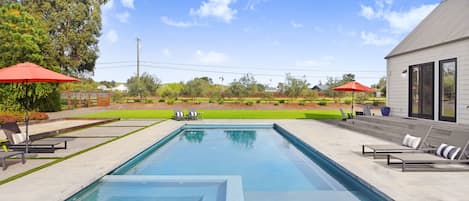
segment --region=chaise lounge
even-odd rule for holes
[[[377,155],[382,154],[396,153],[411,152],[423,151],[429,149],[431,150],[435,148],[429,148],[426,144],[427,139],[431,132],[434,126],[430,126],[425,132],[421,131],[419,133],[418,131],[414,133],[416,136],[407,135],[405,136],[401,145],[397,144],[362,144],[362,155],[372,154],[373,158],[376,158]],[[372,150],[367,152],[367,149]]]
[[[24,152],[10,151],[8,152],[0,152],[0,158],[2,162],[2,169],[5,170],[6,170],[8,166],[6,162],[6,159],[14,156],[20,155],[22,160],[23,165],[26,162],[24,154]]]
[[[173,118],[171,119],[178,121],[184,120],[185,119],[184,112],[183,114],[182,110],[178,109],[175,109],[174,112]]]
[[[409,169],[409,164],[413,167],[421,165],[449,164],[469,164],[469,155],[467,151],[469,143],[469,136],[467,131],[461,130],[453,130],[450,136],[446,139],[445,143],[443,143],[436,149],[432,152],[426,153],[403,153],[389,154],[387,157],[387,165],[397,164],[401,164],[402,171],[405,171]],[[468,168],[457,169],[453,168],[436,168],[434,167],[430,169],[427,168],[423,169],[419,169],[415,168],[412,170],[431,170],[436,171],[461,170],[468,171]],[[401,162],[392,162],[396,160]]]
[[[8,140],[8,147],[13,150],[25,150],[27,145],[29,151],[42,151],[44,150],[51,153],[54,153],[56,149],[67,149],[67,139],[44,139],[32,141],[28,139],[25,133],[22,133],[17,123],[15,122],[9,122],[2,124],[2,129],[5,135]],[[65,144],[61,147],[56,146],[61,144]]]

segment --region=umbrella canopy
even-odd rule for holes
[[[374,90],[375,89],[366,86],[358,82],[354,81],[350,82],[341,86],[340,86],[333,88],[333,90],[338,91],[358,92],[373,92]]]
[[[352,109],[352,114],[353,116],[354,106],[354,92],[373,92],[374,90],[375,89],[366,86],[358,82],[354,81],[350,82],[341,86],[339,86],[332,89],[336,91],[352,92],[352,101],[351,106],[352,104],[351,111]]]
[[[1,69],[0,70],[0,83],[26,83],[26,95],[28,90],[28,83],[33,83],[37,82],[50,83],[73,82],[79,81],[78,79],[61,74],[44,68],[40,66],[33,63],[28,62],[26,63],[22,63]],[[29,135],[28,126],[29,122],[28,109],[28,96],[26,96],[26,103],[25,107],[26,111],[25,120],[26,131],[25,131],[27,139],[26,147],[25,152],[28,153]]]
[[[0,70],[0,82],[5,83],[22,83],[43,82],[57,83],[60,82],[74,82],[79,81],[78,79],[61,74],[44,68],[36,64],[27,62],[28,63],[22,63],[1,69]]]

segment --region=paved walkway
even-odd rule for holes
[[[469,194],[469,172],[402,172],[396,168],[391,168],[385,165],[383,160],[373,160],[360,154],[360,145],[364,143],[388,143],[379,139],[312,120],[277,120],[273,121],[253,120],[201,120],[203,121],[184,122],[166,121],[133,134],[126,137],[64,161],[57,164],[1,186],[0,194],[4,200],[63,200],[103,176],[143,150],[149,147],[162,138],[185,123],[208,124],[227,123],[231,124],[252,123],[276,123],[355,174],[393,198],[397,200],[456,200],[468,200]]]

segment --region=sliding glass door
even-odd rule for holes
[[[457,59],[451,59],[447,60],[439,61],[439,116],[439,120],[444,121],[456,122],[456,91],[457,63]]]
[[[432,62],[430,63],[421,64],[410,66],[409,69],[409,116],[418,118],[433,119],[434,117],[434,63]]]

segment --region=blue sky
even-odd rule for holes
[[[212,77],[215,83],[221,83],[221,76],[226,84],[246,73],[252,73],[258,81],[273,86],[285,79],[285,74],[290,73],[296,77],[305,77],[313,86],[320,80],[325,81],[327,77],[339,77],[345,73],[355,73],[358,81],[369,85],[375,83],[385,74],[386,62],[384,58],[389,51],[430,12],[441,1],[437,0],[371,0],[351,1],[281,0],[112,0],[103,7],[103,29],[99,44],[100,56],[97,62],[94,79],[98,81],[105,80],[113,80],[124,82],[136,72],[136,37],[141,38],[141,71],[155,75],[165,83],[191,80],[195,77],[206,76]]]

